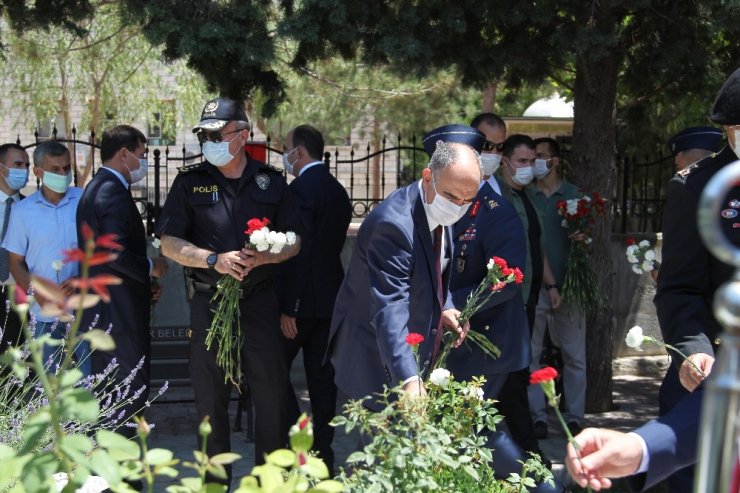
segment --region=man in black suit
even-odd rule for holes
[[[127,379],[144,357],[143,363],[130,382],[130,395],[145,387],[138,397],[125,407],[124,421],[144,407],[149,391],[150,330],[149,325],[151,290],[150,277],[159,277],[167,271],[167,264],[164,258],[149,259],[146,255],[145,232],[141,216],[130,193],[130,185],[146,177],[146,138],[138,129],[127,125],[120,125],[105,132],[102,137],[100,153],[103,166],[94,176],[82,194],[77,211],[78,243],[82,249],[85,243],[81,226],[86,223],[97,237],[111,233],[117,235],[117,241],[123,248],[113,262],[90,267],[90,277],[106,274],[118,277],[123,282],[109,287],[111,298],[109,303],[100,302],[93,307],[85,310],[81,327],[87,328],[98,315],[96,327],[105,330],[110,327],[116,348],[111,351],[93,351],[91,358],[93,374],[102,372],[115,357],[118,365],[117,371],[112,378],[115,385]],[[119,432],[130,437],[135,436],[136,428],[122,427]]]
[[[284,146],[283,163],[286,171],[296,177],[289,185],[300,211],[300,217],[304,230],[301,249],[297,256],[284,264],[284,273],[281,291],[281,328],[284,338],[287,362],[290,367],[300,348],[302,349],[315,431],[315,450],[333,472],[333,452],[331,446],[334,432],[329,423],[335,413],[337,391],[334,381],[334,371],[330,362],[322,364],[326,350],[334,302],[345,273],[340,258],[352,212],[347,190],[330,174],[322,159],[324,143],[321,133],[310,125],[300,125],[288,133]],[[298,418],[299,410],[293,389],[290,385],[288,404],[292,407],[289,417],[293,422]]]

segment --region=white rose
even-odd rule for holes
[[[578,205],[577,202],[573,201],[568,201],[567,206],[567,211],[569,215],[573,215],[577,213],[578,209]]]
[[[155,237],[152,241],[152,247],[156,249],[159,249],[161,245],[161,241],[160,239]]]
[[[250,236],[249,242],[253,244],[257,245],[261,243],[265,243],[267,239],[266,236],[265,232],[262,228],[261,230],[254,231]]]
[[[587,202],[590,202],[591,200],[590,196],[586,195],[585,195],[581,198]]]
[[[652,249],[645,251],[645,260],[653,262],[651,261],[655,260],[655,254],[653,250]]]
[[[641,267],[643,271],[648,272],[653,270],[653,265],[651,261],[645,260],[643,262]]]
[[[429,378],[430,382],[438,386],[443,386],[441,387],[447,386],[450,379],[451,373],[446,369],[442,368],[438,368],[432,371]]]
[[[638,248],[637,245],[631,245],[627,247],[627,251],[626,249],[628,255],[633,255],[637,252]]]
[[[639,260],[638,259],[635,255],[631,254],[629,254],[627,255],[627,259],[630,263],[634,264],[638,263]]]
[[[643,333],[643,329],[639,326],[633,326],[628,332],[625,339],[625,342],[628,347],[642,351],[641,345],[644,339]]]
[[[295,233],[293,232],[287,232],[286,234],[287,244],[289,245],[293,245],[296,243],[297,239],[297,237]]]
[[[255,245],[258,252],[263,252],[269,249],[270,248],[270,244],[266,241],[261,241],[263,242],[256,243]]]
[[[641,275],[643,272],[640,267],[637,263],[633,263],[635,264],[632,264],[632,269],[636,274]]]
[[[482,389],[478,387],[469,387],[471,386],[464,388],[462,392],[464,395],[472,397],[476,397],[477,399],[482,401],[484,398],[484,393]]]
[[[648,240],[642,240],[639,244],[640,247],[645,248],[649,248],[650,246],[650,244]]]
[[[591,244],[593,240],[591,237],[586,237],[584,241],[585,244]]]
[[[492,258],[490,258],[488,263],[487,266],[487,270],[491,270],[495,264]]]

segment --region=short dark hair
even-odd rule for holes
[[[125,148],[133,153],[140,144],[146,144],[147,140],[143,133],[137,129],[129,125],[119,125],[104,132],[101,139],[100,153],[102,162],[106,162],[112,158],[120,149]]]
[[[506,129],[506,125],[503,119],[497,115],[493,113],[489,112],[481,113],[474,117],[470,124],[471,127],[478,129],[479,126],[484,123],[490,126],[495,127],[501,127]]]
[[[51,140],[39,143],[34,150],[33,155],[34,167],[42,168],[43,163],[47,156],[57,157],[67,155],[69,155],[69,151],[67,147],[58,141]]]
[[[541,137],[543,138],[538,138],[534,140],[535,147],[541,143],[545,143],[548,145],[551,157],[560,157],[561,155],[560,146],[557,141],[549,137]]]
[[[324,142],[322,134],[315,127],[305,124],[297,126],[293,131],[292,140],[294,147],[303,146],[306,150],[309,156],[314,159],[319,160],[323,159],[324,146]]]
[[[523,145],[532,150],[535,150],[536,147],[532,138],[526,135],[522,134],[513,134],[506,139],[503,144],[502,153],[505,156],[510,158],[516,148]]]
[[[26,152],[26,149],[19,144],[15,143],[8,143],[0,145],[0,162],[4,162],[6,158],[7,154],[10,149],[14,149]]]

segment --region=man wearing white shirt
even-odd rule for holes
[[[19,288],[28,291],[32,275],[48,279],[60,285],[68,297],[74,292],[68,281],[78,275],[79,267],[77,262],[62,263],[63,250],[78,248],[75,216],[81,190],[70,186],[72,179],[70,156],[67,147],[57,141],[47,141],[38,145],[34,151],[34,174],[42,183],[41,189],[13,207],[6,235],[2,243],[2,248],[8,250],[10,270]],[[36,291],[35,296],[39,302],[32,305],[31,312],[35,319],[34,333],[36,337],[49,333],[54,339],[63,339],[67,323],[59,322],[55,317],[42,314],[41,307],[44,303],[40,294]],[[83,342],[76,349],[79,369],[86,375],[90,374],[89,343]],[[44,364],[50,364],[52,355],[56,364],[61,363],[57,346],[45,346],[43,353]]]
[[[2,207],[0,214],[0,242],[6,237],[9,214],[12,206],[18,203],[22,197],[19,192],[28,183],[29,156],[23,147],[14,143],[0,144],[0,203]],[[0,352],[4,351],[9,344],[15,345],[20,342],[21,328],[21,322],[17,314],[11,310],[6,309],[8,298],[8,286],[13,285],[15,281],[9,276],[8,255],[6,250],[0,248],[0,281],[2,285],[0,292],[0,312],[6,311],[2,316],[2,336],[0,344]]]

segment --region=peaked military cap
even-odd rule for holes
[[[676,134],[667,142],[671,153],[675,155],[680,152],[686,151],[692,149],[701,149],[714,152],[718,150],[723,134],[720,129],[713,127],[697,126],[699,127],[690,127],[682,130]]]
[[[711,121],[718,124],[725,125],[733,125],[740,124],[740,68],[737,68],[729,77],[725,82],[720,90],[714,103],[709,116]]]
[[[422,142],[426,153],[431,157],[436,148],[436,143],[439,141],[450,143],[460,143],[468,145],[473,148],[476,152],[480,153],[485,142],[485,135],[473,127],[457,124],[450,124],[434,129],[424,135]]]
[[[206,103],[202,111],[199,124],[193,128],[193,133],[203,130],[208,131],[214,131],[222,129],[229,121],[244,121],[249,123],[247,115],[239,102],[231,99],[219,97],[211,100]]]

